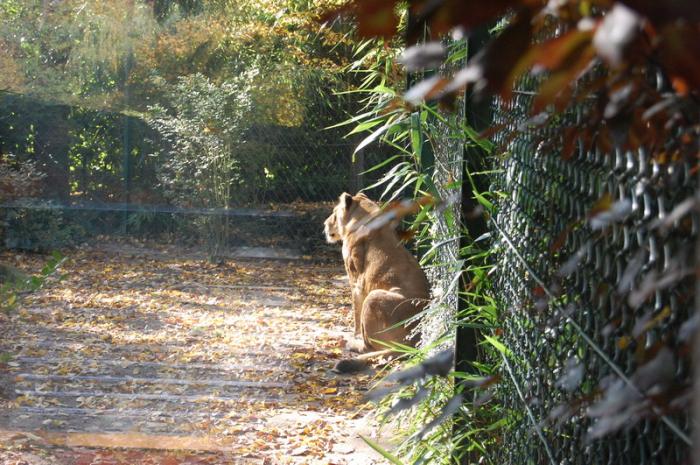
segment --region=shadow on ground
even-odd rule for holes
[[[0,409],[0,463],[113,463],[283,463],[356,464],[373,463],[374,456],[357,437],[360,430],[370,434],[361,410],[362,396],[370,382],[369,375],[349,378],[337,377],[329,370],[342,353],[342,338],[351,326],[348,304],[349,297],[339,263],[292,260],[228,259],[214,265],[201,257],[166,247],[156,249],[134,244],[110,244],[97,248],[84,248],[70,252],[63,280],[27,297],[3,324],[5,328],[0,350],[13,358],[0,366],[2,375]],[[4,259],[26,266],[38,257],[9,254]]]

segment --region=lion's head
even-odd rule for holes
[[[381,208],[362,193],[353,196],[347,193],[342,193],[337,204],[334,208],[333,213],[324,221],[324,231],[326,238],[329,243],[335,243],[344,239],[349,234],[354,231],[354,225],[376,212]]]

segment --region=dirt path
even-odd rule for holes
[[[358,464],[374,463],[376,456],[358,438],[358,432],[366,427],[359,408],[370,377],[340,378],[328,371],[341,353],[341,339],[350,327],[347,291],[342,279],[342,268],[299,261],[230,261],[218,266],[196,258],[178,259],[175,248],[154,253],[134,247],[73,251],[64,269],[67,278],[25,298],[22,305],[0,323],[4,326],[0,350],[13,358],[0,360],[0,463],[81,464],[279,463]],[[34,266],[39,257],[11,255],[4,257],[20,266]]]

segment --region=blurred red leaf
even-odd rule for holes
[[[674,22],[678,20],[692,21],[700,21],[700,8],[697,0],[619,0],[624,4],[644,15],[654,24],[662,24]]]
[[[560,111],[570,100],[572,88],[571,84],[588,68],[595,55],[591,44],[594,32],[593,30],[580,30],[576,29],[562,36],[532,47],[519,61],[512,71],[508,81],[503,85],[502,94],[504,98],[510,97],[511,89],[519,76],[529,69],[551,71],[550,75],[542,85],[533,104],[532,113],[538,115],[547,105],[559,100],[565,102],[557,107]],[[568,88],[570,92],[563,92]]]
[[[564,102],[559,105],[559,109],[570,102],[571,93],[573,90],[573,84],[577,79],[583,70],[587,68],[594,56],[591,46],[588,46],[577,49],[578,55],[573,55],[569,57],[574,60],[570,65],[561,67],[560,69],[552,73],[540,87],[538,93],[533,102],[532,113],[537,114],[543,111],[547,105],[554,103],[558,100]],[[569,92],[565,92],[568,88]]]
[[[606,193],[596,202],[588,213],[588,218],[593,217],[599,214],[610,210],[613,204],[613,199],[610,193]]]
[[[582,30],[576,29],[556,38],[547,41],[541,44],[536,45],[528,52],[528,56],[523,58],[519,64],[523,71],[535,65],[550,71],[559,69],[564,66],[576,62],[575,58],[584,49],[590,45],[594,32],[593,30]]]
[[[468,63],[467,67],[456,73],[452,81],[446,88],[446,92],[455,92],[473,84],[475,93],[480,94],[486,91],[495,93],[502,92],[510,92],[510,77],[517,64],[530,46],[532,37],[531,12],[527,10],[522,10],[505,30],[488,44],[486,48],[479,53]]]
[[[576,144],[579,137],[582,132],[579,127],[569,127],[564,129],[563,145],[562,150],[562,159],[568,160],[572,158],[574,154],[576,148]]]
[[[678,95],[682,96],[687,96],[689,93],[689,86],[686,80],[675,75],[672,79],[672,86]]]
[[[500,34],[493,36],[479,53],[472,57],[467,66],[450,77],[434,77],[420,82],[406,93],[405,100],[410,103],[439,99],[442,105],[449,105],[460,91],[470,87],[477,96],[500,94],[507,109],[519,77],[530,70],[536,73],[546,71],[532,105],[530,115],[540,115],[545,108],[550,116],[581,104],[584,110],[576,127],[565,128],[561,137],[544,142],[553,145],[560,144],[563,158],[570,158],[579,146],[584,150],[594,145],[603,152],[614,148],[631,149],[646,145],[657,160],[696,156],[695,110],[688,111],[691,98],[700,90],[700,10],[697,0],[592,0],[584,2],[576,0],[553,1],[531,0],[412,0],[402,3],[397,0],[350,0],[349,5],[338,11],[350,12],[357,18],[359,36],[397,37],[398,10],[408,6],[407,43],[411,44],[431,38],[440,38],[456,29],[468,34],[477,26],[492,25],[499,19],[509,17],[509,22]],[[445,50],[438,42],[407,50],[403,62],[413,70],[439,64]],[[662,77],[660,91],[648,78],[656,72]],[[534,44],[533,36],[540,40],[553,34],[558,37]],[[513,136],[509,134],[499,143],[507,145]],[[502,128],[495,127],[485,132],[489,136]],[[603,72],[586,73],[594,66]],[[676,95],[668,93],[671,86]]]
[[[373,37],[381,37],[386,39],[390,39],[396,36],[399,22],[396,12],[398,0],[355,0],[340,8],[334,9],[323,15],[321,19],[326,22],[331,18],[349,13],[355,16],[357,23],[357,32],[360,37],[370,38]]]
[[[537,286],[533,288],[532,291],[533,296],[538,297],[542,297],[546,295],[545,292],[544,288],[540,286]]]
[[[522,6],[534,2],[526,0],[491,0],[487,2],[479,0],[422,0],[411,2],[410,6],[414,21],[409,25],[408,36],[409,44],[421,39],[424,32],[423,21],[429,25],[429,32],[434,39],[448,33],[456,27],[461,27],[468,31],[477,26],[488,23],[503,16],[507,12],[512,9],[517,9]]]
[[[574,226],[575,226],[575,222],[566,226],[562,232],[558,234],[552,242],[550,246],[550,252],[553,253],[558,252],[566,243],[566,241]]]
[[[661,59],[673,81],[675,90],[682,95],[688,94],[690,86],[696,90],[700,89],[700,24],[677,23],[663,28],[660,34],[661,40],[659,52]],[[700,11],[700,3],[695,5]]]

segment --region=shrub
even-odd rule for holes
[[[68,221],[60,207],[52,202],[25,202],[24,205],[6,209],[4,217],[4,247],[11,249],[18,249],[39,252],[47,252],[81,242],[86,237],[86,230],[80,226]]]
[[[181,78],[168,94],[168,108],[159,105],[150,107],[151,115],[148,122],[160,135],[164,141],[163,159],[158,172],[158,177],[168,196],[177,206],[217,209],[226,209],[230,206],[233,189],[242,183],[237,147],[241,144],[248,122],[247,118],[250,107],[250,94],[247,85],[252,76],[242,75],[236,79],[217,84],[200,73]],[[200,223],[201,236],[205,238],[210,258],[217,258],[228,236],[227,220],[221,215],[205,216]]]

